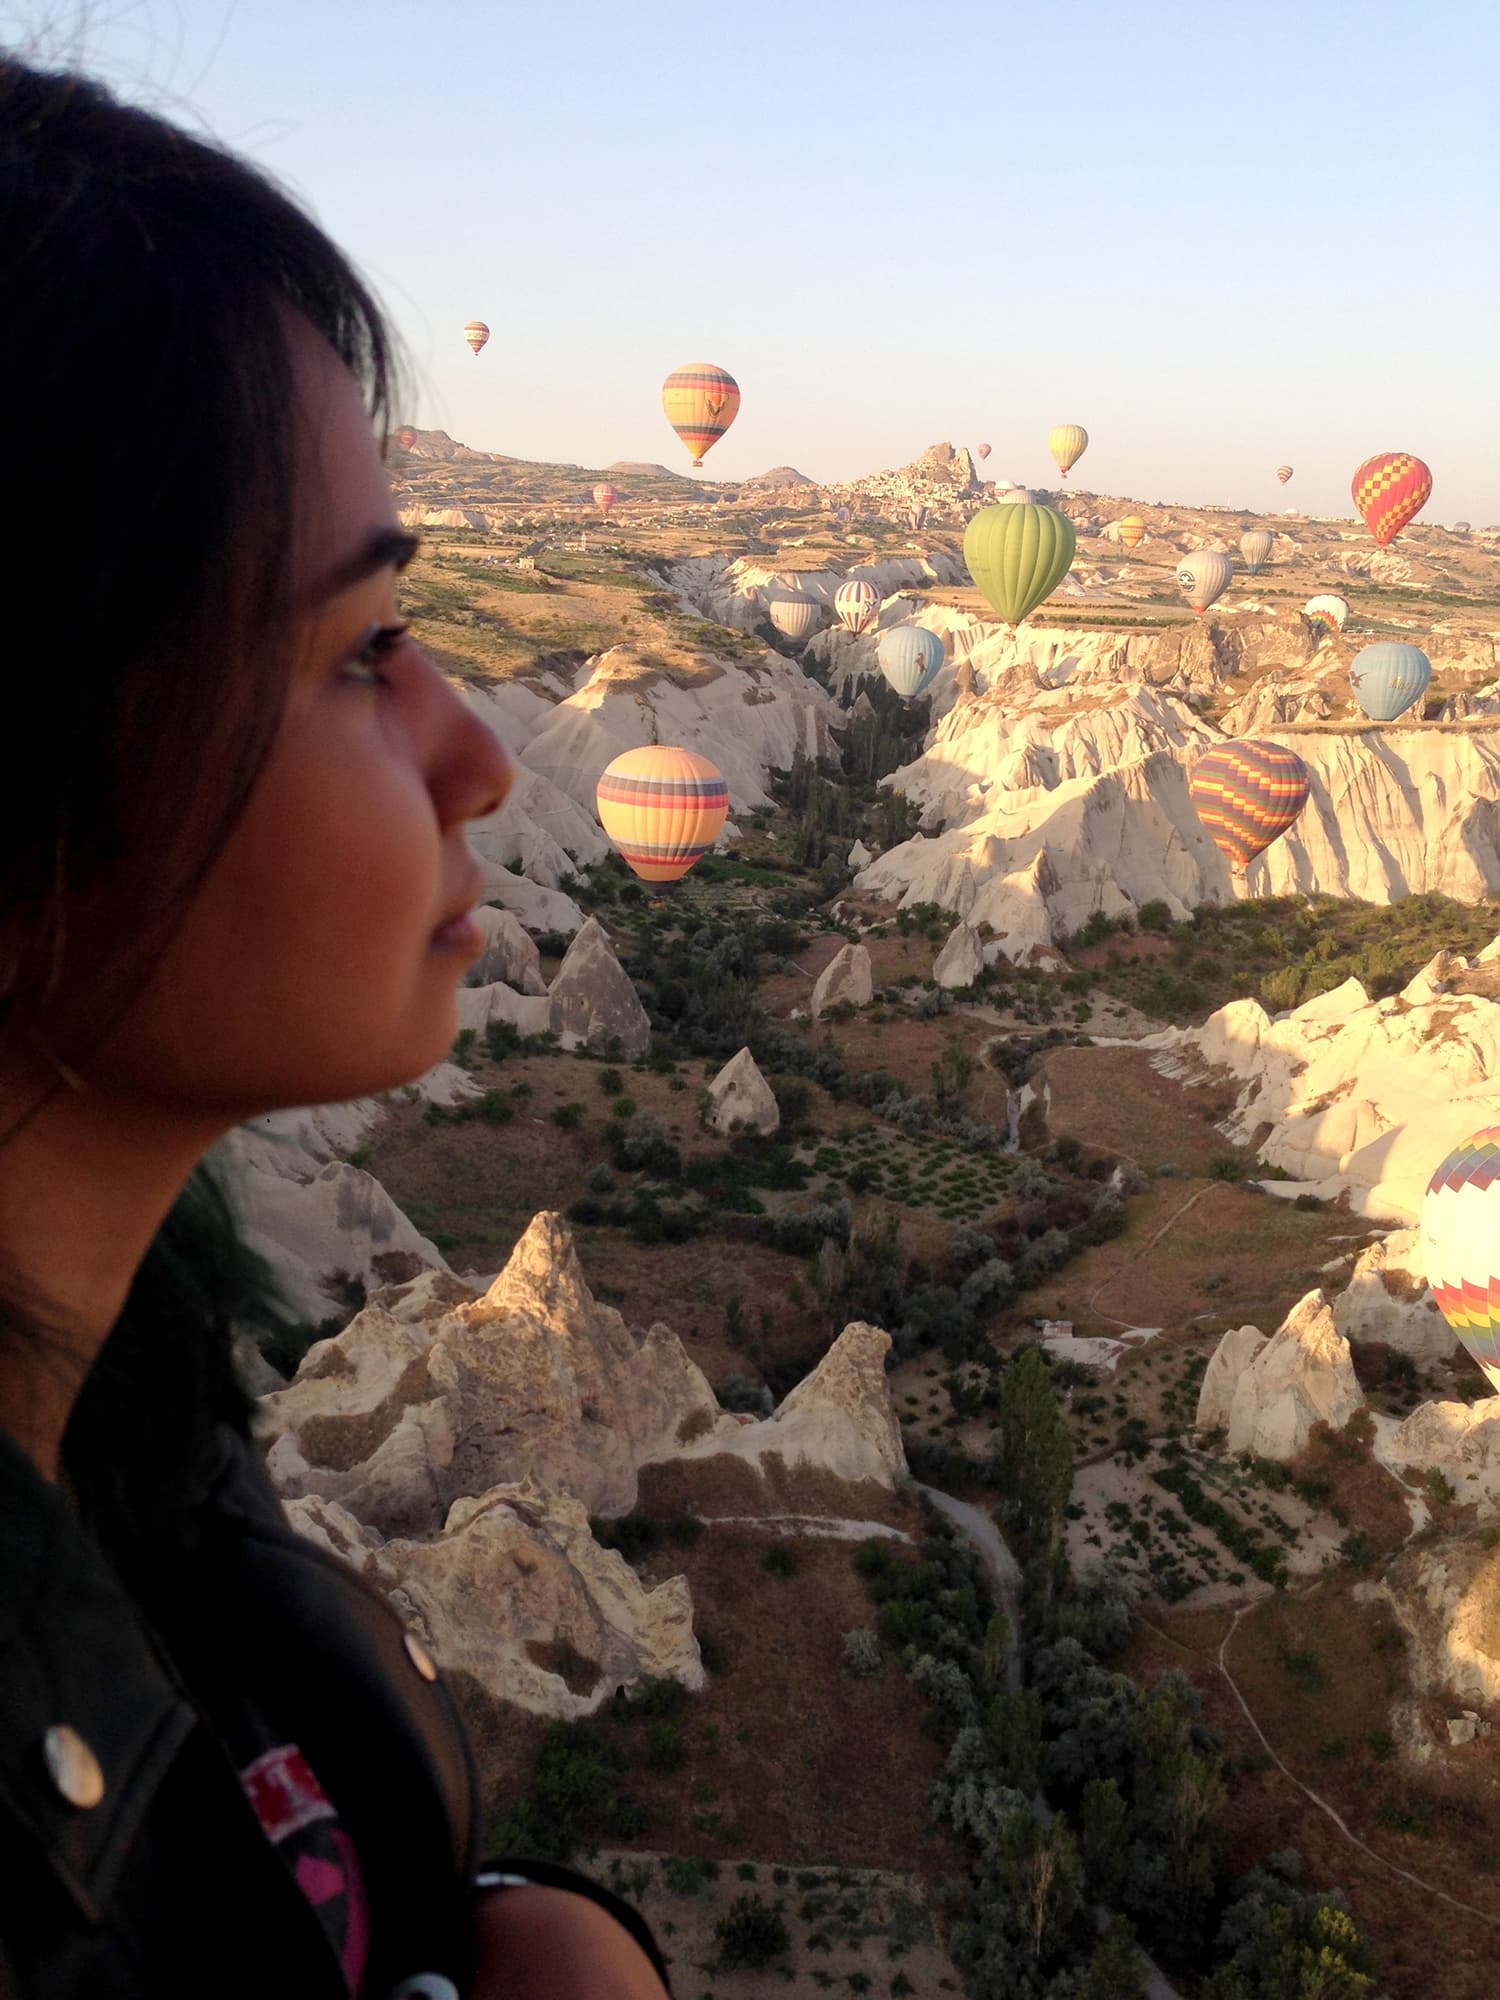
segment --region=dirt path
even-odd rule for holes
[[[1209,1182],[1197,1189],[1185,1199],[1128,1263],[1117,1268],[1100,1281],[1087,1301],[1088,1311],[1129,1331],[1134,1323],[1120,1320],[1115,1316],[1099,1310],[1097,1304],[1098,1297],[1106,1287],[1120,1278],[1125,1270],[1132,1268],[1152,1252],[1178,1221],[1217,1184]]]
[[[1217,1659],[1219,1670],[1261,1746],[1285,1778],[1315,1807],[1325,1815],[1344,1839],[1383,1869],[1451,1907],[1477,1917],[1491,1927],[1500,1928],[1500,1918],[1452,1896],[1381,1855],[1351,1830],[1336,1808],[1296,1777],[1279,1756],[1261,1728],[1229,1668],[1227,1656],[1229,1644],[1242,1618],[1254,1606],[1241,1606],[1236,1612],[1218,1648]]]

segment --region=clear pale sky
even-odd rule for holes
[[[1117,495],[1347,513],[1349,472],[1376,449],[1415,450],[1436,475],[1427,519],[1497,522],[1500,7],[1491,0],[1072,1],[934,0],[758,0],[137,0],[92,5],[0,0],[0,37],[12,45],[39,31],[129,94],[199,120],[292,185],[375,281],[410,348],[418,392],[409,415],[481,448],[596,467],[622,457],[689,465],[659,411],[659,380],[681,362],[712,359],[735,373],[745,397],[736,427],[706,461],[709,476],[742,477],[784,462],[827,480],[904,463],[936,439],[994,444],[987,472],[1049,484],[1048,426],[1078,421],[1092,437],[1073,483]],[[476,315],[493,329],[477,362],[459,332]],[[1298,468],[1282,502],[1272,473],[1282,460]]]

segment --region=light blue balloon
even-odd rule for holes
[[[1392,722],[1415,704],[1425,692],[1431,679],[1431,663],[1423,650],[1407,642],[1379,641],[1364,647],[1350,663],[1350,682],[1356,701],[1367,716],[1380,722]]]
[[[925,691],[936,678],[944,659],[943,643],[936,633],[911,623],[890,628],[882,637],[877,648],[877,660],[889,685],[905,700],[912,700]]]

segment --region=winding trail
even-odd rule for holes
[[[1087,1309],[1102,1318],[1127,1329],[1133,1325],[1099,1309],[1097,1303],[1100,1293],[1152,1252],[1158,1243],[1193,1206],[1213,1189],[1216,1183],[1209,1182],[1189,1195],[1160,1226],[1135,1256],[1102,1278],[1087,1301]]]
[[[1022,1575],[1019,1564],[990,1517],[980,1509],[937,1488],[916,1482],[917,1488],[935,1508],[971,1539],[1010,1627],[1006,1669],[1007,1688],[1013,1692],[1020,1688],[1021,1587]],[[1147,2000],[1183,2000],[1156,1963],[1143,1953],[1147,1967]],[[1030,1802],[1034,1815],[1046,1825],[1054,1815],[1039,1792]],[[1112,1921],[1113,1913],[1096,1904],[1092,1911],[1097,1930],[1102,1934]]]

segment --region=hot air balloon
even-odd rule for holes
[[[1453,524],[1452,533],[1466,535],[1471,532],[1471,524],[1467,521],[1458,521]]]
[[[944,657],[943,642],[937,634],[923,627],[907,624],[892,628],[883,635],[877,649],[877,659],[886,680],[896,693],[908,701],[917,698],[932,684],[942,665]]]
[[[1466,1139],[1440,1164],[1429,1182],[1421,1211],[1421,1248],[1425,1272],[1436,1302],[1447,1323],[1496,1390],[1500,1392],[1500,1278],[1495,1274],[1496,1240],[1494,1204],[1500,1179],[1500,1127],[1486,1127]]]
[[[662,402],[666,417],[685,445],[696,465],[733,423],[739,407],[741,393],[733,377],[715,364],[693,363],[672,371],[662,386]]]
[[[1392,722],[1421,699],[1431,679],[1431,665],[1427,655],[1418,647],[1407,642],[1379,641],[1362,648],[1349,665],[1350,683],[1356,700],[1367,717],[1380,722]]]
[[[1069,470],[1087,448],[1088,438],[1086,431],[1079,425],[1065,424],[1053,427],[1048,436],[1048,446],[1065,480]]]
[[[593,486],[592,496],[602,516],[606,518],[617,501],[618,496],[614,487],[606,482]]]
[[[1319,640],[1340,634],[1349,615],[1350,607],[1346,600],[1336,594],[1326,593],[1311,597],[1304,606],[1302,614],[1312,627]]]
[[[1310,788],[1308,771],[1300,758],[1280,745],[1265,740],[1245,739],[1215,746],[1198,760],[1190,774],[1189,791],[1197,816],[1234,869],[1245,869],[1253,858],[1290,827],[1306,804]]]
[[[463,330],[463,336],[476,358],[490,338],[490,329],[486,323],[476,319],[467,323]]]
[[[1144,540],[1147,532],[1145,523],[1141,518],[1132,515],[1121,519],[1117,524],[1118,538],[1127,549],[1134,549]]]
[[[1243,534],[1240,543],[1241,554],[1247,571],[1251,574],[1258,574],[1270,558],[1275,543],[1271,532],[1264,530],[1252,530]]]
[[[841,525],[847,525],[852,517],[849,507],[842,505],[834,510],[834,519]]]
[[[970,519],[964,535],[964,559],[976,585],[1001,618],[1014,628],[1057,587],[1073,562],[1076,544],[1074,526],[1065,516],[1048,506],[1019,502],[983,508]]]
[[[991,454],[991,445],[987,442],[981,442],[976,449],[976,457],[983,463]]]
[[[654,745],[626,751],[609,763],[596,785],[596,803],[602,827],[632,871],[643,880],[657,882],[677,881],[712,846],[724,824],[728,807],[727,784],[718,769],[703,756],[678,747]]]
[[[1029,505],[1036,504],[1036,496],[1032,491],[1023,487],[1007,487],[996,490],[994,505]]]
[[[1221,551],[1198,550],[1180,558],[1176,570],[1177,586],[1198,616],[1221,597],[1232,581],[1234,572],[1231,558]]]
[[[1406,452],[1383,452],[1364,461],[1356,471],[1350,484],[1355,506],[1379,547],[1385,548],[1416,515],[1429,497],[1433,483],[1430,470],[1421,460]]]
[[[1276,477],[1281,484],[1285,485],[1293,476],[1294,468],[1289,465],[1280,465],[1276,470]]]
[[[820,622],[822,608],[818,600],[800,592],[782,592],[769,603],[769,616],[776,629],[798,646],[804,645],[817,629]]]
[[[876,615],[881,601],[879,594],[867,580],[855,578],[844,582],[835,593],[834,608],[836,614],[846,629],[856,634],[863,632]]]

